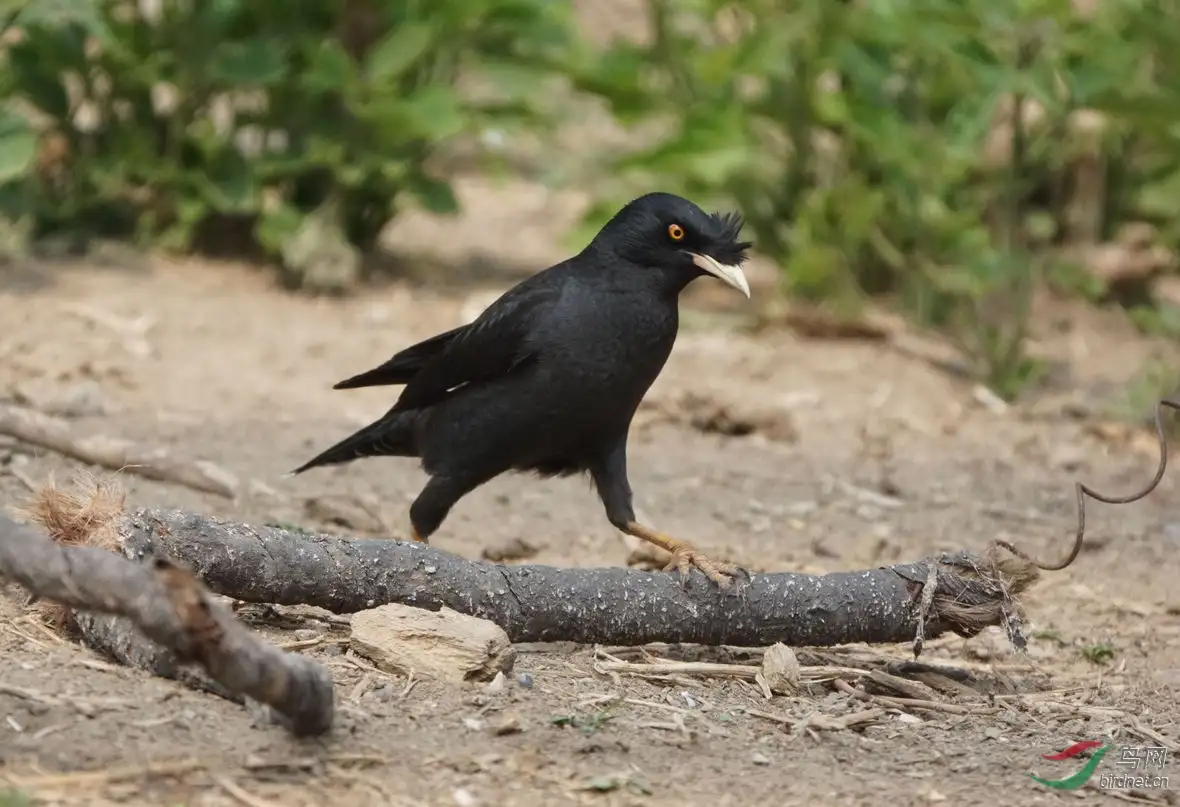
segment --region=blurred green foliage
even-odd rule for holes
[[[270,0],[37,0],[21,4],[10,22],[19,34],[5,50],[0,76],[0,207],[34,216],[36,236],[53,232],[127,234],[167,248],[210,247],[240,249],[244,238],[276,257],[299,245],[305,232],[340,230],[349,245],[366,250],[405,198],[438,213],[457,209],[450,185],[428,169],[433,155],[456,136],[538,120],[530,99],[548,73],[540,67],[561,51],[569,28],[562,5],[540,0],[457,0],[453,1],[309,0],[293,3]],[[455,85],[462,72],[478,74],[487,87],[480,94],[460,92]]]
[[[0,74],[0,210],[38,234],[129,234],[168,248],[239,248],[237,234],[288,266],[294,283],[332,234],[353,253],[370,248],[380,228],[408,202],[439,212],[455,211],[456,199],[435,158],[454,142],[489,130],[535,132],[554,123],[544,90],[559,78],[578,95],[603,99],[619,122],[648,132],[596,173],[607,178],[580,234],[598,226],[634,191],[656,187],[678,190],[704,204],[740,207],[759,251],[780,265],[784,292],[846,309],[882,296],[922,323],[953,336],[996,392],[1012,398],[1042,370],[1024,351],[1032,297],[1042,287],[1103,300],[1108,283],[1078,270],[1078,248],[1110,241],[1128,221],[1153,224],[1159,246],[1174,250],[1180,237],[1180,6],[1168,0],[886,0],[646,0],[648,36],[625,36],[599,48],[578,33],[568,4],[549,0],[314,0],[288,4],[267,0],[0,0],[18,37],[6,37]],[[1174,317],[1157,315],[1137,299],[1135,319],[1147,330],[1171,331]]]
[[[671,184],[695,198],[737,201],[760,250],[779,262],[786,291],[842,307],[855,307],[869,295],[888,295],[923,324],[946,329],[978,363],[981,376],[1000,394],[1010,398],[1041,371],[1023,350],[1032,294],[1067,244],[1104,242],[1126,220],[1155,223],[1169,247],[1180,237],[1180,8],[1168,0],[965,0],[953,4],[930,0],[803,0],[785,5],[768,0],[650,0],[651,41],[616,44],[605,56],[585,53],[578,64],[576,86],[606,98],[621,121],[636,122],[658,115],[666,131],[653,145],[619,157],[614,171]],[[619,200],[610,198],[591,212],[587,227],[597,226]]]

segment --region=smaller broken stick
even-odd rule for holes
[[[324,668],[307,657],[286,653],[264,642],[232,617],[226,608],[214,600],[189,572],[161,557],[141,566],[100,547],[59,545],[0,514],[0,576],[14,580],[39,597],[50,599],[77,609],[122,615],[132,621],[147,637],[172,651],[180,661],[198,663],[217,684],[268,705],[288,719],[290,730],[298,736],[319,735],[330,730],[334,712],[333,680]]]
[[[90,546],[117,552],[119,539],[115,521],[125,505],[125,494],[112,479],[100,480],[85,472],[77,476],[74,491],[58,488],[51,474],[46,485],[22,507],[13,508],[14,512],[45,532],[56,544],[68,546]],[[41,604],[41,613],[51,625],[62,629],[71,624],[88,647],[127,666],[144,670],[156,676],[178,681],[190,687],[217,695],[241,705],[244,699],[211,679],[198,667],[184,664],[168,649],[147,638],[131,620],[117,615],[74,610],[55,602],[47,601]]]
[[[175,459],[162,449],[143,449],[127,441],[99,436],[76,436],[60,421],[33,410],[11,406],[0,406],[0,434],[93,465],[115,471],[125,471],[150,479],[178,484],[200,491],[231,498],[236,495],[237,481],[231,474],[208,461]]]
[[[1154,426],[1158,444],[1160,457],[1155,475],[1145,488],[1135,493],[1123,496],[1105,496],[1079,481],[1075,485],[1078,516],[1074,542],[1070,552],[1063,560],[1056,564],[1042,562],[1035,559],[1006,540],[997,539],[994,544],[1007,550],[1018,557],[1042,570],[1051,571],[1060,571],[1070,566],[1079,555],[1084,542],[1086,521],[1085,512],[1085,497],[1089,496],[1099,502],[1111,504],[1129,504],[1144,498],[1154,491],[1162,480],[1167,468],[1168,450],[1166,435],[1162,421],[1163,408],[1167,407],[1180,412],[1180,400],[1160,399],[1157,404],[1154,414]]]

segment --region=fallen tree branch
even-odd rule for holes
[[[339,613],[353,613],[390,602],[436,610],[443,606],[499,624],[514,642],[567,641],[623,645],[656,642],[683,642],[756,646],[781,642],[793,646],[821,646],[857,642],[904,642],[952,631],[969,637],[989,625],[1011,624],[1019,608],[1013,598],[1033,583],[1039,574],[1029,562],[995,551],[985,558],[959,553],[932,560],[864,571],[813,576],[787,573],[753,575],[750,581],[727,594],[697,575],[683,588],[674,575],[616,568],[566,569],[532,565],[504,566],[467,560],[421,544],[303,534],[284,529],[227,522],[184,511],[146,509],[132,514],[117,527],[124,551],[132,558],[170,557],[187,565],[214,591],[245,602],[314,605]],[[933,579],[936,591],[922,598],[922,591]]]
[[[168,649],[178,662],[200,664],[211,679],[226,689],[271,706],[288,720],[289,728],[297,735],[320,735],[330,729],[334,710],[333,681],[325,669],[306,657],[281,651],[268,645],[236,621],[223,605],[213,600],[190,573],[162,557],[147,564],[135,564],[99,546],[62,546],[0,514],[0,575],[20,584],[34,594],[82,610],[119,615],[133,622],[149,639]]]
[[[6,405],[0,407],[0,435],[55,452],[88,464],[115,471],[124,471],[150,479],[182,485],[200,491],[232,498],[236,495],[237,481],[230,473],[209,461],[174,458],[164,449],[150,449],[137,446],[127,441],[98,435],[81,436],[72,434],[69,428],[61,421],[30,409]]]

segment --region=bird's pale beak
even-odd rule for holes
[[[702,270],[715,276],[728,285],[743,293],[749,299],[751,294],[747,280],[740,266],[735,265],[723,264],[708,255],[689,252],[694,264]]]

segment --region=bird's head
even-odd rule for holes
[[[737,240],[744,222],[738,213],[707,213],[687,199],[669,193],[651,193],[634,200],[620,210],[594,239],[590,247],[608,252],[641,268],[661,273],[679,289],[701,275],[712,275],[750,298],[750,288],[741,267],[753,242]]]

